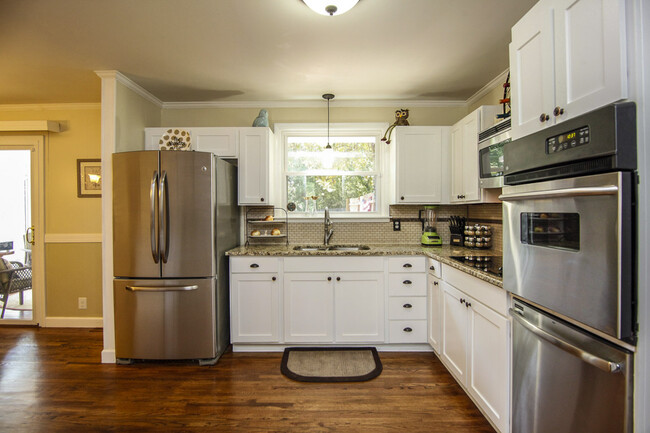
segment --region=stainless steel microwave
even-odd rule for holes
[[[511,141],[511,135],[510,131],[511,121],[509,118],[483,131],[479,135],[479,143],[478,147],[479,163],[479,179],[481,188],[499,188],[503,186],[504,164],[504,154],[503,150],[505,143]]]

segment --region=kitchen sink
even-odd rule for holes
[[[370,249],[370,246],[360,245],[329,245],[327,246],[321,245],[319,246],[295,246],[293,249],[296,251],[350,251],[366,251]]]

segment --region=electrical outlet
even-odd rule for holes
[[[393,219],[393,230],[396,231],[400,231],[401,229],[401,221],[399,219],[395,219],[394,221]]]
[[[87,298],[85,297],[79,297],[78,300],[78,309],[87,309]]]

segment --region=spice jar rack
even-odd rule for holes
[[[490,226],[476,224],[472,226],[465,226],[464,235],[464,246],[469,248],[482,249],[487,249],[491,248],[492,244],[492,232]]]

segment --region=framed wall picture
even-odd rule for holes
[[[97,197],[101,197],[102,180],[101,169],[101,159],[77,159],[77,194],[79,198]]]

